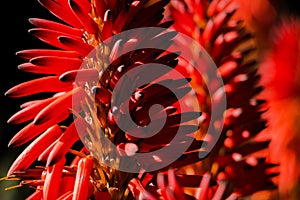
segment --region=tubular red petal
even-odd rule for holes
[[[71,90],[73,88],[72,84],[68,83],[64,83],[60,81],[58,76],[47,76],[49,77],[44,77],[25,82],[18,85],[12,88],[5,93],[6,96],[14,98],[22,97],[40,93],[47,92],[62,92]]]
[[[29,101],[24,103],[20,105],[20,108],[23,109],[27,107],[31,106],[44,100],[31,100],[33,101]]]
[[[123,29],[123,28],[126,23],[127,21],[128,23],[127,17],[128,19],[128,12],[124,10],[123,9],[116,19],[113,26],[113,33],[116,34],[120,33]]]
[[[58,140],[58,139],[55,141],[46,148],[39,156],[37,160],[39,161],[46,162],[50,153],[56,144]]]
[[[86,56],[92,51],[94,47],[86,43],[81,39],[68,37],[66,36],[59,36],[58,39],[60,42],[64,47],[64,49],[69,50],[74,50],[80,53],[80,55],[85,56]]]
[[[105,13],[104,17],[103,26],[101,33],[101,37],[102,41],[104,41],[112,36],[113,23],[111,17],[110,19],[111,11],[109,10],[108,9]]]
[[[102,20],[104,17],[104,15],[107,10],[107,8],[106,1],[104,0],[96,0],[95,2],[94,0],[96,12],[97,16],[101,18]]]
[[[69,4],[74,14],[85,28],[86,29],[88,33],[93,34],[97,34],[98,30],[99,32],[98,26],[88,14],[85,10],[81,5],[82,4],[78,4],[78,2],[74,0],[69,0]]]
[[[79,52],[73,51],[56,50],[48,49],[30,49],[26,50],[22,50],[17,52],[16,55],[29,60],[35,57],[46,56],[57,56],[62,57],[75,58],[79,58],[80,56],[81,55],[77,53]]]
[[[113,76],[112,77],[110,81],[110,85],[109,83],[111,89],[114,89],[115,86],[118,81],[121,77],[125,69],[123,68],[125,68],[124,65],[122,65],[118,67],[116,71],[115,71]]]
[[[111,51],[110,55],[109,56],[109,60],[111,63],[117,59],[116,55],[117,56],[122,54],[120,53],[121,49],[121,45],[120,45],[122,41],[122,39],[117,40],[115,43],[114,43],[112,48]]]
[[[73,0],[77,2],[76,3],[87,13],[90,13],[92,10],[92,8],[90,0]],[[69,6],[69,3],[68,4]]]
[[[90,175],[93,169],[93,158],[90,156],[86,156],[88,157],[83,158],[79,161],[76,176],[75,185],[73,193],[73,200],[86,199],[88,199],[89,194],[88,189],[89,191],[90,179]]]
[[[50,0],[38,0],[40,4],[50,11],[52,14],[69,24],[74,27],[78,28],[82,28],[82,26],[80,22],[77,19],[72,12],[70,8],[67,7],[67,5],[62,5],[61,2]]]
[[[106,89],[102,87],[98,86],[99,87],[94,86],[96,87],[93,87],[93,91],[95,94],[95,98],[101,102],[101,103],[105,104],[110,103],[112,95],[111,92],[110,92]]]
[[[18,157],[11,166],[8,172],[8,175],[10,175],[15,171],[22,170],[26,170],[35,160],[44,150],[47,147],[53,143],[62,133],[61,129],[58,125],[54,125],[56,126],[51,127],[42,134],[29,145]]]
[[[99,72],[95,69],[84,69],[82,70],[74,70],[66,72],[60,76],[60,80],[63,82],[74,82],[75,80],[78,81],[90,81],[88,82],[98,81],[99,79]]]
[[[186,200],[185,195],[183,191],[183,188],[179,185],[177,179],[176,181],[176,176],[174,170],[175,169],[171,169],[169,170],[168,171],[168,185],[171,190],[172,192],[173,190],[175,197],[176,195],[176,199],[185,200],[185,198]]]
[[[166,192],[167,188],[167,186],[164,174],[162,173],[158,173],[157,176],[157,185],[158,187],[161,191],[161,195],[166,199],[168,199]]]
[[[73,193],[71,192],[73,191],[70,191],[60,196],[57,200],[72,200]]]
[[[10,141],[8,145],[10,147],[16,147],[24,144],[36,137],[44,131],[46,130],[54,124],[50,125],[50,123],[46,123],[41,125],[35,125],[31,122],[18,132]]]
[[[209,6],[207,10],[207,15],[210,17],[214,16],[217,12],[217,8],[220,1],[221,0],[213,0],[209,5]]]
[[[204,200],[208,199],[209,185],[210,185],[211,175],[208,173],[206,173],[204,174],[202,179],[198,190],[196,194],[195,195],[197,200]]]
[[[44,99],[23,109],[16,113],[10,118],[9,117],[8,123],[16,124],[20,123],[25,122],[34,118],[38,113],[41,110],[56,99],[58,97],[52,97],[50,98]]]
[[[65,34],[70,35],[77,37],[81,37],[83,34],[83,30],[74,28],[60,23],[44,19],[34,18],[30,18],[29,20],[31,24],[35,25],[36,27],[43,28],[60,32]]]
[[[230,76],[234,70],[236,70],[239,66],[237,62],[233,61],[228,61],[224,63],[219,67],[219,71],[220,75],[224,78],[222,79],[228,80],[228,76],[229,78]]]
[[[208,21],[203,33],[203,38],[206,43],[208,43],[213,42],[216,37],[217,34],[220,34],[220,29],[228,20],[232,15],[232,13],[228,13],[224,11],[224,12],[219,13],[213,18],[212,18]]]
[[[82,64],[82,60],[78,58],[59,57],[57,57],[59,56],[39,56],[41,57],[36,57],[31,59],[30,62],[33,64],[40,66],[52,66],[54,67],[58,65],[59,66],[72,66],[75,68],[73,69],[80,68],[78,67]]]
[[[115,10],[115,7],[117,0],[109,0],[111,1],[107,1],[107,5],[110,10]]]
[[[128,187],[132,193],[135,199],[142,199],[153,200],[157,200],[153,195],[144,188],[142,184],[137,178],[132,178],[134,179],[131,179],[128,185]]]
[[[173,7],[170,7],[170,12],[171,10],[172,14],[173,19],[177,22],[173,25],[176,27],[176,30],[181,31],[179,32],[184,33],[188,35],[192,32],[196,31],[197,30],[196,23],[190,16],[190,14],[185,12],[178,12],[178,10]]]
[[[86,131],[87,126],[88,126],[85,120],[81,118],[77,118],[66,130],[58,140],[56,144],[54,146],[48,157],[47,162],[47,166],[52,165],[58,162],[62,159],[75,142],[79,141],[79,135],[84,135]]]
[[[58,113],[64,112],[63,113],[70,111],[68,110],[72,108],[72,106],[79,105],[79,102],[84,99],[85,93],[83,89],[81,88],[74,88],[76,89],[70,91],[64,95],[59,97],[54,101],[38,113],[33,122],[36,125],[42,124],[49,121],[54,121],[54,119],[60,119]]]
[[[30,63],[26,63],[19,65],[19,69],[24,71],[37,73],[44,74],[51,74],[58,75],[67,71],[77,69],[81,66],[82,62],[82,60],[78,58],[61,57],[55,56],[38,56],[40,57],[35,57],[30,60]]]
[[[50,200],[56,200],[58,196],[59,188],[62,186],[60,185],[62,177],[62,173],[66,160],[65,158],[61,158],[55,165],[47,167],[47,171],[45,181],[43,188],[43,199]]]
[[[130,6],[127,16],[125,24],[126,22],[126,24],[130,24],[130,23],[135,17],[135,16],[141,8],[143,5],[144,4],[140,1],[133,1]],[[126,28],[128,27],[123,27]]]
[[[18,69],[19,69],[23,71],[33,73],[40,74],[55,75],[59,75],[66,72],[70,70],[72,70],[76,69],[74,66],[70,65],[65,65],[47,66],[41,66],[35,65],[31,63],[24,63],[20,65],[19,64]],[[78,66],[77,68],[79,68]]]
[[[68,50],[64,45],[59,42],[58,37],[63,36],[64,34],[60,32],[52,30],[41,28],[32,28],[34,29],[30,29],[29,32],[31,34],[39,39],[44,42],[60,49],[67,50]],[[71,51],[73,50],[72,48]]]
[[[64,197],[68,196],[73,193],[75,181],[75,177],[72,175],[66,175],[62,177],[62,179],[61,184],[65,187],[61,187],[59,190],[59,196],[66,196]]]

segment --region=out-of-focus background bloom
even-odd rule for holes
[[[265,132],[276,136],[270,146],[271,155],[270,160],[283,163],[281,168],[282,176],[277,181],[280,185],[280,190],[293,194],[294,199],[300,196],[295,191],[293,187],[298,185],[296,179],[300,173],[298,170],[300,162],[298,152],[296,151],[299,146],[300,130],[300,99],[299,94],[300,78],[300,38],[300,24],[299,20],[289,27],[290,23],[288,21],[286,26],[281,24],[291,17],[296,18],[300,15],[300,7],[297,0],[236,0],[240,5],[237,15],[243,18],[248,26],[255,34],[259,42],[258,51],[262,69],[262,79],[266,87],[271,86],[265,91],[273,93],[263,93],[270,102],[271,108],[269,114],[265,116],[270,120],[269,124],[270,126]],[[3,10],[8,10],[8,13],[1,12],[2,26],[1,30],[2,46],[2,51],[1,55],[2,63],[2,67],[0,91],[0,104],[1,108],[0,123],[0,177],[5,176],[10,165],[19,154],[24,147],[14,148],[10,149],[6,148],[9,141],[21,126],[9,125],[5,122],[19,109],[18,107],[25,99],[9,99],[3,95],[8,89],[17,84],[37,76],[20,72],[17,68],[17,65],[21,64],[19,59],[14,55],[17,51],[30,48],[43,47],[45,44],[37,40],[27,33],[27,29],[31,28],[28,18],[33,17],[39,17],[49,19],[54,18],[46,10],[40,7],[37,0],[27,0],[18,2],[6,1]],[[30,191],[25,188],[21,188],[9,191],[3,191],[7,186],[11,185],[11,182],[0,182],[0,199],[6,200],[15,199],[25,199]],[[282,37],[280,42],[276,43],[275,33],[287,34]],[[273,78],[273,83],[269,78],[269,72],[276,70],[278,71]],[[294,83],[296,88],[289,89]],[[278,97],[282,95],[283,93],[285,97]],[[295,81],[291,81],[294,77]]]

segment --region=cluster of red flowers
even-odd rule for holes
[[[267,126],[268,120],[263,117],[268,105],[261,95],[265,88],[261,85],[255,37],[247,28],[241,19],[234,16],[239,6],[234,0],[47,0],[39,0],[40,4],[51,12],[60,22],[37,18],[29,19],[33,27],[28,33],[53,47],[48,49],[30,49],[17,52],[17,56],[27,60],[19,66],[20,70],[41,75],[42,77],[19,84],[7,91],[5,95],[11,98],[33,97],[37,94],[42,94],[44,98],[32,100],[21,105],[21,109],[7,121],[12,124],[27,123],[10,141],[9,147],[27,146],[12,164],[4,180],[20,180],[20,186],[35,188],[34,192],[26,200],[68,200],[108,199],[171,200],[241,199],[262,191],[269,191],[269,195],[278,188],[272,178],[278,177],[277,159],[272,163],[268,161],[266,153],[272,137],[260,137]],[[198,74],[193,66],[202,65],[203,52],[178,34],[185,35],[204,49],[214,62],[224,85],[220,88],[216,88],[216,83],[206,74]],[[214,112],[212,105],[218,105],[221,97],[226,97],[227,101],[226,110],[218,114],[217,120],[211,123]],[[191,52],[190,60],[181,57],[179,52],[169,52],[171,46],[181,46],[180,51]],[[165,148],[163,153],[156,153],[148,157],[139,157]],[[221,132],[217,139],[210,133],[211,129]],[[179,141],[173,141],[180,130]],[[182,77],[174,75],[174,71],[180,72]],[[179,156],[177,149],[185,149]],[[197,105],[188,99],[197,99]],[[211,147],[210,152],[205,152],[207,147]],[[212,94],[208,88],[215,88]],[[158,131],[155,128],[164,123]],[[158,67],[168,66],[167,70]],[[162,105],[153,110],[156,104]],[[135,123],[128,123],[129,118]]]

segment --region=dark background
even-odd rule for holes
[[[43,7],[39,4],[37,0],[20,0],[18,1],[3,1],[1,8],[1,51],[0,96],[0,174],[0,178],[5,176],[10,166],[16,157],[20,154],[24,147],[14,148],[6,148],[9,141],[20,129],[24,127],[24,124],[16,125],[7,124],[7,120],[20,109],[19,105],[31,99],[27,98],[16,99],[8,98],[4,95],[7,90],[18,84],[36,77],[36,75],[21,72],[16,67],[25,61],[19,58],[14,54],[18,51],[26,49],[47,47],[46,45],[29,34],[28,30],[34,27],[29,23],[28,19],[37,17],[39,18],[54,19],[54,17]],[[5,188],[20,183],[17,181],[0,181],[0,200],[21,200],[25,198],[31,190],[27,188],[19,188],[7,191],[4,191]]]
[[[2,1],[1,12],[1,51],[0,96],[0,174],[0,178],[5,176],[10,166],[16,157],[20,154],[24,147],[14,148],[7,148],[8,141],[25,125],[10,125],[5,122],[16,112],[19,110],[19,105],[29,100],[25,98],[19,99],[10,99],[4,96],[5,92],[12,87],[20,83],[31,79],[35,77],[34,75],[23,73],[17,69],[17,66],[24,61],[19,58],[15,55],[16,52],[21,50],[35,48],[41,48],[46,47],[46,45],[28,33],[28,29],[33,28],[27,19],[35,17],[49,19],[55,19],[50,13],[39,4],[37,0],[22,0],[18,1]],[[4,188],[19,183],[14,181],[0,181],[0,200],[21,200],[25,198],[31,190],[30,189],[22,188],[15,189],[8,191],[4,191]],[[289,14],[299,14],[300,8],[298,0],[271,0],[279,11]]]

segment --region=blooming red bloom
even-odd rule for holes
[[[299,147],[300,142],[299,137],[299,101],[300,93],[299,89],[300,65],[299,60],[300,50],[299,46],[300,42],[299,38],[300,34],[300,22],[298,18],[287,18],[285,17],[280,20],[279,24],[274,27],[272,41],[269,50],[265,52],[263,61],[259,68],[262,75],[261,83],[266,88],[261,96],[267,100],[269,109],[263,116],[269,121],[268,128],[264,131],[268,134],[272,134],[272,138],[269,149],[270,153],[269,161],[280,163],[280,175],[278,181],[280,196],[281,199],[297,199],[299,196],[299,179],[300,175],[299,166]]]
[[[265,172],[274,166],[252,155],[268,146],[269,141],[257,141],[256,136],[265,128],[266,122],[261,118],[264,102],[255,97],[263,89],[258,85],[259,77],[255,63],[251,58],[252,48],[240,48],[244,42],[250,42],[251,36],[240,22],[231,18],[238,7],[230,1],[221,0],[205,1],[174,1],[171,5],[169,0],[143,0],[139,1],[93,0],[40,0],[38,1],[63,23],[37,18],[29,19],[35,27],[28,32],[54,48],[19,51],[17,55],[28,61],[18,67],[25,72],[41,74],[43,77],[22,83],[8,90],[6,96],[13,98],[18,98],[43,93],[46,98],[31,101],[22,105],[22,109],[9,119],[9,123],[28,123],[10,140],[10,146],[18,146],[30,143],[11,166],[7,179],[18,178],[22,180],[21,185],[27,185],[37,190],[28,199],[181,199],[234,198],[246,196],[254,192],[274,187],[269,179],[276,174]],[[174,39],[179,32],[187,34],[206,49],[219,68],[219,72],[225,84],[225,88],[217,88],[211,99],[200,73],[191,73],[189,65],[193,60],[185,60],[180,57],[180,53],[168,52],[170,45],[181,41]],[[226,94],[228,102],[226,113],[219,113],[219,121],[214,122],[214,129],[222,131],[221,137],[207,159],[200,163],[202,172],[190,175],[188,166],[198,167],[199,157],[203,147],[211,145],[210,137],[205,137],[212,111],[210,106]],[[194,87],[201,109],[186,110],[194,105],[180,103],[181,99],[187,96],[192,96],[190,92]],[[161,149],[166,150],[149,157],[140,156]],[[199,49],[192,51],[188,45],[182,51],[194,52],[197,58]],[[36,159],[45,165],[36,169],[33,165]],[[183,73],[182,78],[172,73],[177,70]],[[144,32],[138,32],[144,27],[154,28]],[[118,38],[114,37],[125,32],[127,37]],[[223,120],[225,114],[225,125],[223,129],[219,126]],[[166,166],[156,169],[163,162],[169,162]],[[179,140],[172,141],[180,131]],[[198,122],[202,113],[204,121]],[[179,156],[178,149],[185,149]],[[165,17],[165,10],[171,15]],[[208,84],[214,84],[213,80],[209,80]],[[161,129],[155,130],[163,123]],[[162,66],[169,66],[165,70]]]
[[[173,2],[169,8],[170,18],[175,18],[174,29],[184,33],[195,39],[200,44],[205,48],[217,65],[224,82],[227,99],[227,108],[225,116],[225,122],[220,139],[208,158],[200,163],[206,163],[195,169],[206,170],[211,170],[216,177],[221,180],[225,180],[232,186],[228,186],[224,196],[228,196],[233,192],[238,195],[243,196],[250,195],[261,190],[276,188],[271,178],[277,175],[275,168],[276,165],[269,164],[263,158],[265,155],[258,153],[266,150],[269,144],[269,138],[265,139],[258,139],[259,133],[266,128],[266,120],[261,117],[265,110],[265,101],[258,96],[264,88],[259,84],[260,76],[257,72],[258,67],[255,55],[256,51],[255,46],[256,41],[254,37],[250,32],[246,30],[245,26],[238,16],[235,15],[238,8],[236,1],[228,1],[216,0],[211,2],[207,1],[197,1],[179,0]],[[192,80],[192,84],[199,88],[199,101],[202,101],[209,96],[203,83],[203,79],[187,69],[186,73],[196,77]],[[205,103],[201,109],[206,111],[205,116],[210,116],[212,112],[209,107],[209,104]],[[179,63],[186,66],[186,62],[180,60]],[[180,43],[183,41],[174,41]],[[197,49],[194,54],[197,55]]]

